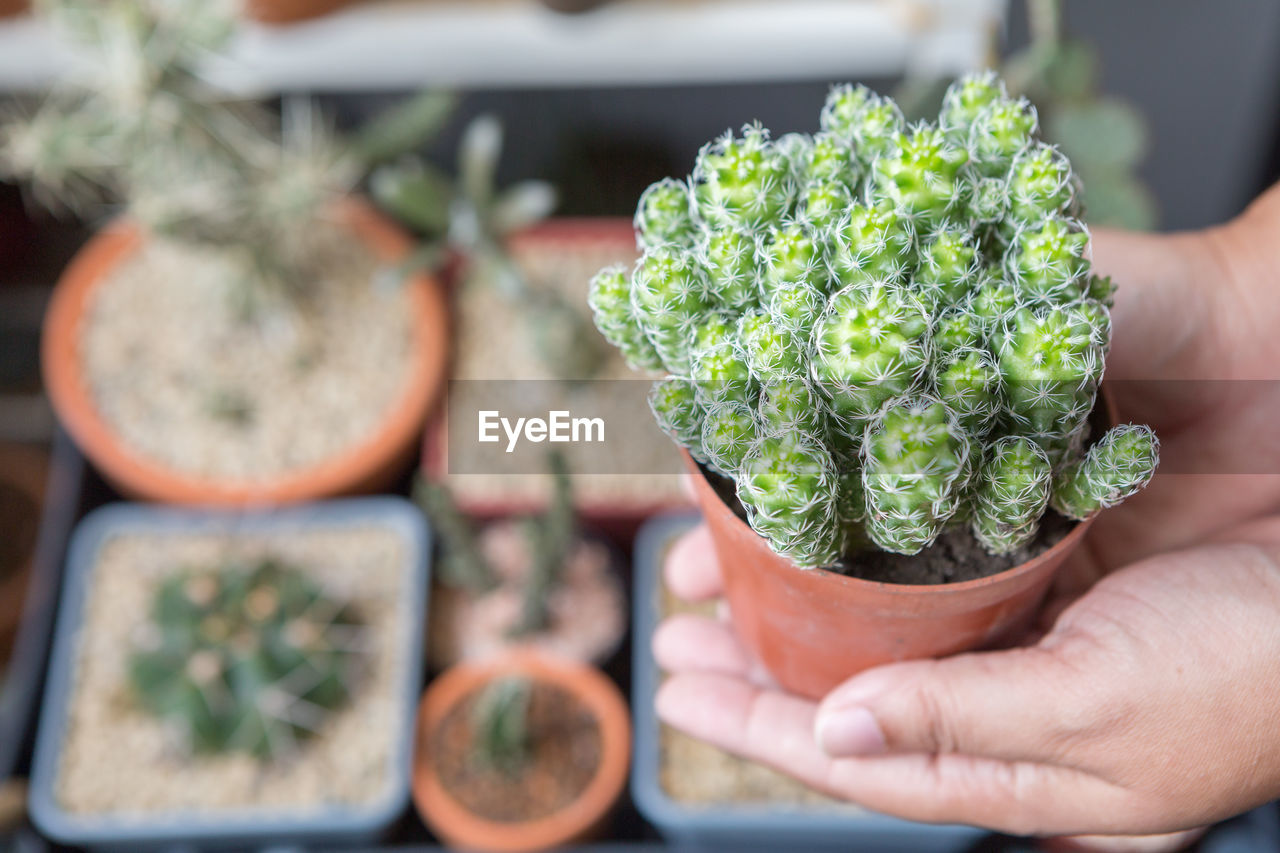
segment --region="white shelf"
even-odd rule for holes
[[[897,74],[912,68],[952,74],[982,63],[990,34],[1003,18],[1006,0],[629,0],[580,16],[557,15],[532,2],[382,0],[363,4],[315,21],[280,29],[246,24],[235,39],[231,62],[210,71],[210,76],[243,92],[417,88],[428,85],[468,88],[652,85],[825,78],[838,79]],[[0,89],[35,89],[76,68],[73,56],[36,20],[21,18],[0,22]]]

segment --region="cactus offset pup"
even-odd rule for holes
[[[1092,273],[1072,165],[1057,149],[1040,140],[1034,107],[1010,96],[993,72],[965,76],[950,87],[937,121],[908,126],[895,103],[860,86],[833,87],[821,115],[819,132],[773,138],[756,124],[705,145],[688,180],[664,179],[643,193],[635,219],[642,256],[632,271],[608,268],[594,279],[589,300],[599,329],[637,369],[666,371],[649,397],[658,424],[699,461],[733,480],[752,527],[779,553],[802,567],[826,566],[870,543],[885,551],[915,555],[951,526],[966,525],[990,554],[1005,554],[1033,540],[1047,505],[1076,520],[1119,502],[1147,484],[1158,462],[1159,441],[1148,427],[1123,424],[1098,437],[1089,432],[1110,339],[1111,280]]]

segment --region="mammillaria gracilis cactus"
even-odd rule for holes
[[[1008,553],[1033,539],[1046,504],[1077,520],[1135,493],[1150,479],[1158,461],[1158,440],[1146,426],[1116,426],[1085,451],[1110,337],[1111,281],[1092,273],[1070,162],[1037,138],[1037,114],[1026,100],[1010,98],[994,73],[985,71],[952,84],[937,122],[907,126],[895,103],[858,85],[832,88],[816,135],[789,134],[774,142],[758,124],[704,146],[689,181],[662,180],[643,194],[635,221],[643,254],[631,275],[614,267],[597,275],[589,298],[600,330],[638,369],[666,369],[649,398],[659,424],[698,460],[734,480],[751,525],[775,550],[803,567],[825,566],[869,543],[890,552],[917,554],[949,526],[967,524],[989,553]]]
[[[248,752],[264,760],[288,755],[317,730],[333,711],[349,701],[362,659],[361,640],[364,628],[351,606],[334,599],[301,572],[268,558],[252,564],[176,573],[161,584],[155,593],[149,622],[144,623],[128,666],[134,694],[145,709],[179,727],[194,753]]]

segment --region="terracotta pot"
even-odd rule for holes
[[[358,0],[245,0],[244,11],[246,16],[261,23],[276,25],[293,23],[312,18],[323,16],[340,8],[358,2]]]
[[[0,538],[6,550],[13,548],[14,565],[0,576],[0,670],[10,652],[23,616],[27,589],[32,567],[48,472],[48,457],[43,451],[32,447],[0,443]]]
[[[45,318],[41,351],[45,386],[56,414],[85,454],[116,488],[127,495],[174,503],[216,505],[266,505],[304,501],[344,494],[373,491],[392,483],[412,461],[426,419],[443,385],[448,347],[448,317],[442,290],[433,278],[418,275],[406,281],[415,335],[404,387],[378,427],[369,436],[316,465],[264,480],[224,480],[175,470],[129,447],[99,412],[83,372],[79,351],[80,330],[93,293],[111,268],[137,250],[146,237],[140,226],[122,219],[104,229],[79,251],[57,284]],[[333,213],[383,261],[393,264],[411,251],[412,240],[362,200],[348,199],[336,205]]]
[[[1001,573],[969,581],[936,585],[910,585],[873,582],[820,569],[804,570],[777,554],[720,498],[695,462],[686,454],[696,498],[713,539],[736,632],[780,684],[791,692],[816,699],[861,670],[893,661],[944,656],[993,644],[1029,625],[1057,569],[1081,542],[1092,519],[1076,524],[1066,537],[1036,558]]]
[[[450,846],[503,853],[545,850],[583,839],[600,827],[623,790],[630,760],[631,728],[627,704],[613,682],[594,668],[528,652],[519,652],[482,662],[461,664],[444,672],[431,683],[423,697],[419,710],[412,783],[414,803],[421,817],[440,839]],[[517,675],[566,690],[594,714],[599,726],[601,741],[600,761],[595,774],[578,798],[560,811],[535,820],[507,822],[484,819],[462,806],[441,782],[428,752],[434,731],[457,704],[494,679]]]
[[[26,12],[29,6],[28,0],[0,0],[0,18],[12,16]]]

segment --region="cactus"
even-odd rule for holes
[[[1087,254],[1089,234],[1077,217],[1080,185],[1066,157],[1038,139],[1036,111],[1024,100],[1009,97],[1000,78],[987,71],[956,81],[936,122],[906,127],[895,103],[860,86],[833,87],[812,138],[791,133],[774,143],[758,124],[703,148],[690,181],[692,205],[684,216],[680,181],[665,181],[646,192],[636,219],[646,253],[631,275],[628,301],[616,270],[601,284],[597,323],[627,353],[650,346],[670,375],[656,383],[649,400],[660,425],[699,461],[733,480],[750,524],[774,549],[803,567],[823,566],[865,547],[916,554],[949,527],[966,525],[992,554],[1008,553],[1033,538],[1051,493],[1058,512],[1078,518],[1120,501],[1145,483],[1158,463],[1154,435],[1129,426],[1092,437],[1089,427],[1110,342],[1113,281],[1093,273]]]
[[[639,244],[643,249],[671,243],[687,248],[693,244],[699,233],[697,226],[693,219],[692,200],[688,186],[683,182],[668,178],[651,185],[641,197],[635,219],[635,225]]]
[[[473,737],[470,754],[473,763],[483,770],[496,771],[508,775],[517,775],[529,762],[532,746],[528,723],[533,687],[531,679],[515,676],[509,676],[495,680],[484,687],[479,694],[472,709],[472,723]]]
[[[332,597],[300,571],[267,557],[255,563],[177,572],[160,584],[127,666],[132,691],[144,709],[181,729],[194,753],[247,752],[262,759],[277,759],[290,753],[319,730],[335,710],[350,702],[357,674],[364,662],[360,641],[364,628],[353,607]]]
[[[969,438],[948,407],[935,399],[923,398],[893,400],[868,424],[864,444],[863,486],[867,511],[867,533],[881,549],[911,555],[931,544],[958,507],[968,468]]]
[[[1100,509],[1113,506],[1136,493],[1149,482],[1159,458],[1159,441],[1150,428],[1142,425],[1125,424],[1112,429],[1080,459],[1072,461],[1055,480],[1052,501],[1058,511],[1071,518],[1083,519]]]
[[[972,527],[975,537],[993,554],[1007,553],[1023,545],[1034,537],[1041,516],[1049,499],[1052,470],[1048,457],[1033,441],[1021,436],[1006,436],[994,442],[988,450],[982,465],[980,479],[972,499]]]

